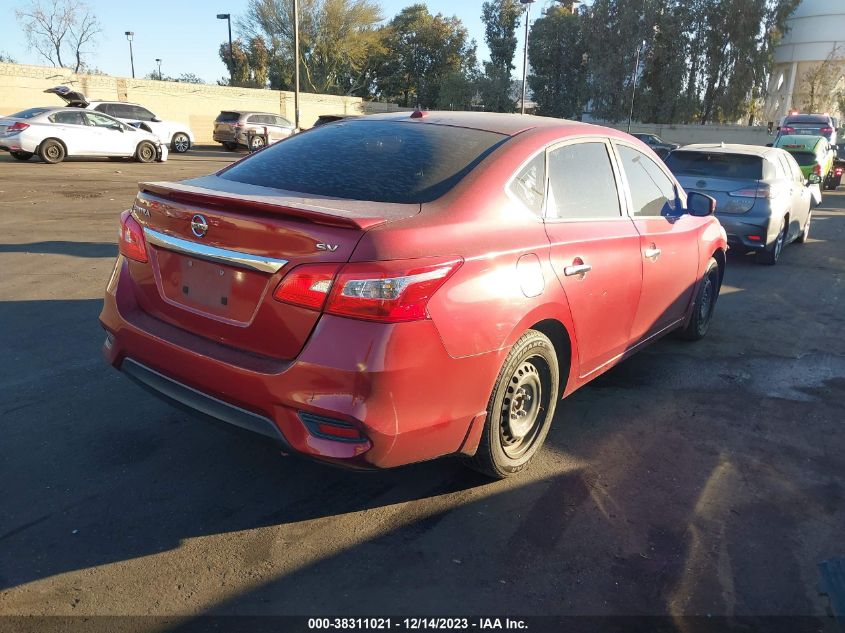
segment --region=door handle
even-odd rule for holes
[[[653,246],[650,248],[645,249],[644,253],[644,257],[648,259],[652,259],[654,262],[659,257],[662,252],[662,250]]]
[[[579,275],[583,278],[586,274],[588,272],[592,270],[592,266],[585,263],[581,264],[568,266],[564,268],[564,276],[574,276]]]

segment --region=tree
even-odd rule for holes
[[[424,4],[416,4],[403,9],[382,31],[383,42],[382,53],[372,60],[375,78],[375,95],[385,100],[397,102],[401,105],[408,107],[419,105],[426,108],[436,107],[438,103],[443,103],[440,94],[442,86],[448,81],[451,89],[456,85],[455,78],[461,74],[469,80],[477,65],[475,53],[476,47],[475,42],[468,39],[468,32],[457,17],[446,18],[441,14],[431,15]]]
[[[514,103],[510,96],[511,74],[514,68],[513,61],[515,55],[517,40],[515,33],[518,26],[523,9],[518,0],[489,0],[482,5],[482,20],[485,25],[485,39],[490,51],[490,60],[484,64],[485,72],[482,88],[482,99],[485,109],[503,112],[513,112]]]
[[[528,85],[537,104],[538,115],[580,119],[586,95],[586,65],[588,60],[582,27],[583,17],[562,7],[553,7],[548,10],[545,16],[534,21],[529,41],[529,56],[531,72],[528,77]]]
[[[28,5],[15,11],[16,17],[24,32],[29,46],[54,66],[72,68],[76,72],[80,72],[84,67],[84,56],[92,52],[84,49],[94,44],[101,31],[99,22],[88,6],[79,0],[31,0]],[[65,59],[72,58],[73,64],[66,64],[62,57],[64,52]]]
[[[380,48],[378,23],[382,20],[380,7],[371,0],[300,0],[300,57],[303,87],[306,91],[335,94],[351,94],[360,89],[363,70],[370,56]],[[257,38],[263,42],[267,55],[267,76],[273,88],[284,89],[292,87],[294,66],[293,3],[289,0],[250,0],[246,15],[238,24],[241,34],[252,42]],[[255,45],[249,48],[255,52]]]
[[[4,51],[0,51],[0,63],[17,63],[17,61]]]
[[[838,97],[837,90],[842,88],[842,79],[845,74],[845,49],[841,47],[834,47],[824,61],[810,68],[802,77],[804,100],[801,108],[807,112],[823,112],[831,110],[837,107]]]

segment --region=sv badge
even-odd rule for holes
[[[317,250],[322,251],[335,252],[338,248],[338,244],[317,243],[316,246]]]

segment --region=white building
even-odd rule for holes
[[[788,22],[790,28],[774,51],[774,63],[764,115],[768,120],[776,123],[792,109],[801,110],[807,100],[806,74],[829,58],[833,54],[845,60],[845,0],[803,0]],[[825,86],[826,97],[845,89],[845,79],[840,65],[832,86],[829,81]],[[845,112],[838,113],[835,99],[827,98],[830,114],[838,115],[841,121]]]

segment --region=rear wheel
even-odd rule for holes
[[[503,478],[516,474],[525,468],[542,445],[549,430],[558,398],[559,371],[556,353],[552,343],[543,333],[529,329],[513,346],[500,372],[488,404],[488,413],[477,452],[470,462],[471,467],[494,478]]]
[[[785,218],[782,222],[780,230],[772,245],[757,253],[756,258],[757,262],[766,265],[775,265],[779,260],[783,248],[786,242],[787,224]]]
[[[137,147],[135,156],[137,161],[143,163],[149,163],[154,161],[156,157],[156,148],[150,141],[142,141]]]
[[[695,298],[691,319],[684,329],[680,331],[681,338],[693,341],[702,339],[708,331],[720,290],[718,262],[712,257],[709,261]]]
[[[249,149],[252,151],[256,151],[262,149],[266,145],[266,141],[262,135],[256,135],[252,136],[249,142]]]
[[[187,134],[179,132],[172,137],[171,146],[172,151],[179,153],[185,153],[190,149],[191,145],[190,140]]]
[[[38,153],[41,159],[45,162],[51,164],[60,163],[66,157],[66,151],[62,143],[55,139],[47,139],[41,143]]]
[[[31,159],[34,154],[30,152],[18,151],[16,152],[11,152],[11,155],[16,159],[22,161],[27,161]]]
[[[802,231],[800,235],[794,240],[798,243],[805,243],[808,239],[810,230],[812,215],[811,211],[808,216]]]
[[[223,145],[224,148],[229,151],[234,151],[237,149],[238,145],[237,143],[231,142],[224,142]]]

